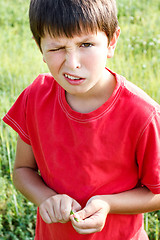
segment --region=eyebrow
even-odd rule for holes
[[[47,48],[63,48],[64,46],[64,45],[58,42],[58,40],[54,42],[52,42],[47,44]],[[93,35],[89,35],[89,36],[83,38],[78,41],[77,39],[76,44],[78,44],[76,45],[81,44],[84,42],[88,42],[93,41],[94,36]]]
[[[62,45],[58,43],[50,43],[46,45],[48,49],[49,48],[57,48],[62,47]]]

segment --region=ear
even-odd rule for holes
[[[34,37],[33,35],[32,38],[35,42],[41,53],[42,53],[41,45],[40,47]]]
[[[109,46],[108,47],[108,51],[107,58],[112,58],[114,55],[114,53],[118,39],[120,35],[121,29],[120,31],[120,27],[119,26],[116,30],[112,39],[110,42]]]
[[[35,42],[42,54],[43,55],[42,49],[41,48],[38,44],[34,37],[32,35],[32,38]],[[44,56],[43,57],[43,62],[46,63]]]
[[[46,61],[43,55],[43,62],[46,63]]]

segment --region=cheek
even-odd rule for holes
[[[48,56],[46,59],[46,63],[51,73],[54,72],[54,73],[59,72],[60,69],[63,63],[63,61],[62,57],[58,56],[53,56],[55,57],[51,56]]]
[[[107,53],[106,52],[98,51],[100,52],[96,52],[92,54],[88,57],[86,57],[84,58],[84,62],[85,66],[88,66],[86,67],[94,72],[105,68],[106,64],[107,57]]]

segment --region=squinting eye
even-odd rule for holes
[[[58,49],[53,49],[49,50],[49,52],[55,52],[60,50]]]
[[[51,52],[55,52],[58,51],[62,49],[64,49],[64,47],[60,47],[60,48],[48,50]]]
[[[84,43],[80,46],[82,47],[89,48],[87,47],[92,47],[94,45],[90,43]]]

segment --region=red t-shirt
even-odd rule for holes
[[[111,97],[101,107],[90,113],[82,114],[71,109],[65,98],[65,91],[57,83],[50,74],[42,74],[28,87],[24,90],[10,110],[3,119],[8,124],[17,131],[23,141],[32,146],[36,161],[42,177],[46,184],[60,194],[67,194],[79,202],[84,207],[88,199],[95,195],[104,194],[113,194],[123,192],[134,188],[143,185],[150,189],[155,194],[160,193],[160,106],[155,102],[144,92],[121,76],[113,73],[117,81],[116,87]],[[108,215],[105,226],[101,232],[87,235],[80,235],[73,228],[70,222],[64,224],[58,223],[46,224],[37,212],[37,223],[35,240],[132,240],[146,240],[148,238],[143,228],[143,218],[142,214],[134,215]]]

